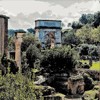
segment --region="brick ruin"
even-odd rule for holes
[[[61,46],[61,40],[62,39],[58,38],[58,33],[60,37],[61,35],[61,27],[57,27],[57,25],[55,29],[55,27],[51,27],[49,30],[49,27],[44,26],[44,27],[37,26],[35,32],[36,30],[36,34],[34,35],[38,35],[37,36],[40,40],[42,43],[42,45],[43,47],[46,39],[45,40],[45,36],[48,36],[51,40],[51,48],[52,48],[56,45]],[[9,17],[2,15],[0,15],[0,54],[2,57],[5,52],[8,56],[8,49],[7,51],[8,45],[8,21]],[[68,84],[68,89],[73,95],[80,94],[84,93],[84,81],[83,77],[79,76],[73,76],[69,78],[68,81],[67,86]],[[16,32],[15,35],[15,60],[17,64],[18,68],[19,66],[19,72],[21,69],[21,45],[23,40],[22,39],[22,38],[24,34],[23,32]],[[90,75],[95,77],[96,79],[100,79],[100,72],[95,71],[85,70],[86,73],[90,74]],[[46,24],[48,25],[47,22]],[[47,98],[46,96],[45,98]],[[57,23],[58,25],[58,22]]]
[[[22,38],[24,34],[23,32],[16,32],[15,35],[15,61],[16,61],[18,68],[19,66],[19,72],[21,69],[21,46],[23,39]]]
[[[69,77],[68,82],[68,89],[70,92],[70,93],[74,95],[79,94],[83,94],[84,92],[84,84],[85,86],[84,80],[82,76],[76,75],[78,76],[73,76]]]
[[[8,54],[8,49],[7,51],[8,47],[8,21],[9,17],[2,15],[0,15],[0,55],[3,56],[4,52],[7,56]]]

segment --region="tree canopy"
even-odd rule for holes
[[[49,49],[51,50],[46,50],[43,54],[41,62],[41,67],[43,67],[46,72],[53,73],[66,72],[73,70],[74,67],[75,69],[76,62],[78,58],[78,56],[77,52],[73,49],[72,50],[70,46],[67,47],[59,48]]]

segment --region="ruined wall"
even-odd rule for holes
[[[8,42],[8,17],[1,15],[0,16],[0,53],[3,57],[4,51],[7,55]]]
[[[83,94],[84,92],[84,87],[85,83],[84,85],[84,80],[82,76],[77,76],[79,75],[75,76],[69,77],[68,82],[68,89],[70,92],[70,93],[74,95],[79,94]]]
[[[19,66],[19,72],[21,69],[21,50],[22,38],[24,33],[16,33],[15,46],[15,60],[17,64],[18,68]]]

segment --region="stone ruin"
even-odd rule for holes
[[[73,95],[79,94],[83,94],[84,92],[84,85],[85,85],[83,77],[79,75],[75,76],[73,76],[69,77],[68,82],[68,88],[69,92]]]
[[[0,55],[3,56],[5,52],[6,56],[8,53],[8,19],[10,18],[4,15],[0,15]]]
[[[19,66],[19,72],[21,69],[21,46],[23,39],[22,38],[25,32],[16,32],[15,35],[15,60],[17,64],[18,68]]]

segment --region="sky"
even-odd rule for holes
[[[9,29],[21,29],[34,28],[35,26],[35,20],[40,19],[44,19],[57,20],[61,20],[64,25],[65,25],[64,28],[67,28],[67,24],[74,21],[77,21],[82,14],[90,13],[94,13],[98,11],[100,11],[100,0],[0,0],[0,14],[2,14],[6,15],[10,17],[9,22],[9,26],[8,24]]]

